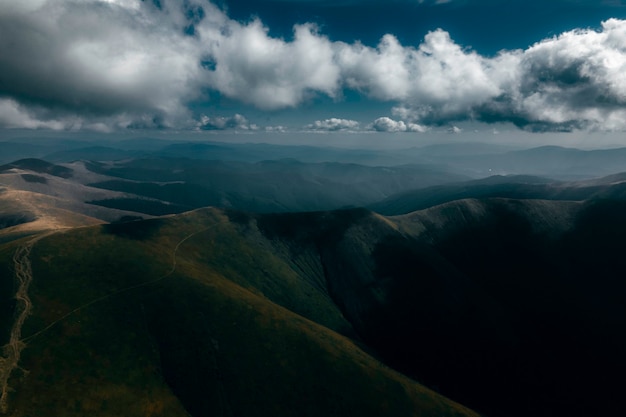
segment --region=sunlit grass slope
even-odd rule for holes
[[[182,215],[145,221],[89,227],[59,232],[36,243],[31,255],[33,278],[30,293],[34,308],[22,331],[25,344],[19,369],[11,379],[10,409],[13,416],[387,416],[472,416],[476,414],[386,367],[360,348],[353,329],[321,285],[297,272],[296,267],[275,254],[276,250],[257,229],[253,219],[208,208]],[[0,249],[0,271],[11,271],[12,250],[19,241]],[[9,288],[3,279],[3,290]]]

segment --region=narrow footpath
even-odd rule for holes
[[[28,295],[28,291],[32,278],[32,271],[29,256],[34,244],[41,239],[52,233],[47,233],[34,237],[18,247],[13,257],[17,289],[15,296],[17,302],[16,309],[16,319],[11,329],[9,341],[3,348],[2,355],[0,358],[0,414],[7,414],[8,408],[8,394],[10,390],[8,383],[13,371],[19,367],[19,362],[22,350],[26,345],[21,339],[21,334],[22,328],[26,319],[31,312],[32,304]]]
[[[28,294],[29,287],[33,279],[30,258],[31,251],[36,242],[56,232],[56,230],[42,234],[31,239],[18,247],[13,257],[17,288],[15,298],[17,302],[16,311],[16,319],[11,329],[9,342],[2,349],[0,360],[0,415],[8,415],[8,395],[10,391],[9,380],[13,372],[19,368],[19,363],[22,350],[26,347],[28,341],[40,335],[75,313],[92,305],[101,302],[125,292],[138,288],[154,284],[165,279],[173,274],[177,267],[177,253],[184,242],[197,235],[219,226],[224,222],[220,222],[194,232],[181,239],[172,250],[172,267],[167,273],[156,279],[123,288],[79,306],[32,335],[22,338],[22,328],[31,311],[32,304]]]

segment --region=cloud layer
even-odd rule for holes
[[[392,119],[388,117],[381,117],[372,122],[371,129],[376,131],[383,132],[424,132],[428,129],[426,127],[413,123],[401,121],[397,121]]]
[[[306,130],[321,131],[351,131],[358,130],[360,125],[358,121],[346,119],[334,118],[328,119],[315,121],[315,122],[304,127]]]
[[[323,95],[340,101],[344,89],[356,90],[369,100],[389,102],[395,120],[388,117],[378,118],[370,127],[382,131],[424,131],[428,125],[450,124],[456,121],[510,122],[529,130],[569,130],[573,129],[626,130],[626,21],[613,19],[603,22],[601,30],[575,30],[538,42],[526,50],[501,51],[497,56],[485,57],[454,42],[445,30],[430,31],[419,46],[402,45],[394,35],[385,35],[376,47],[330,40],[313,24],[295,25],[292,40],[270,37],[268,29],[258,19],[243,23],[232,20],[222,10],[205,0],[162,0],[157,2],[122,0],[25,0],[0,4],[0,127],[109,130],[119,128],[251,128],[251,123],[193,114],[194,104],[208,100],[210,91],[266,111],[294,107]],[[316,122],[306,127],[315,130],[357,130],[359,122],[337,118]]]
[[[212,117],[204,115],[201,116],[199,121],[196,126],[198,130],[245,130],[243,131],[252,130],[258,130],[258,126],[254,124],[250,124],[248,120],[243,116],[239,114],[235,114],[234,116],[230,117],[216,116]]]

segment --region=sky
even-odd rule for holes
[[[181,134],[209,135],[228,132],[275,141],[332,133],[332,138],[349,137],[351,141],[419,141],[435,137],[485,137],[498,141],[529,140],[538,143],[557,140],[565,145],[594,137],[620,144],[626,127],[626,1],[537,0],[331,0],[6,0],[0,2],[0,136],[16,132]]]

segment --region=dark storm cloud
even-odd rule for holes
[[[0,4],[0,125],[7,127],[108,130],[123,128],[253,129],[245,118],[196,117],[189,107],[208,98],[202,92],[213,91],[232,100],[266,110],[296,107],[324,96],[340,101],[346,88],[360,93],[364,99],[389,102],[394,118],[380,118],[369,127],[382,131],[423,131],[427,125],[449,124],[461,120],[508,121],[531,131],[581,129],[626,130],[626,21],[615,19],[604,21],[600,30],[575,30],[541,41],[525,49],[502,51],[494,56],[484,56],[455,42],[446,30],[432,30],[415,46],[402,44],[394,34],[385,35],[376,46],[330,40],[314,23],[295,25],[290,40],[271,36],[269,30],[258,18],[242,22],[229,18],[224,11],[205,0],[161,0],[156,2],[125,0],[90,1],[54,0],[27,0]],[[315,122],[311,130],[355,130],[351,120],[336,118]]]

